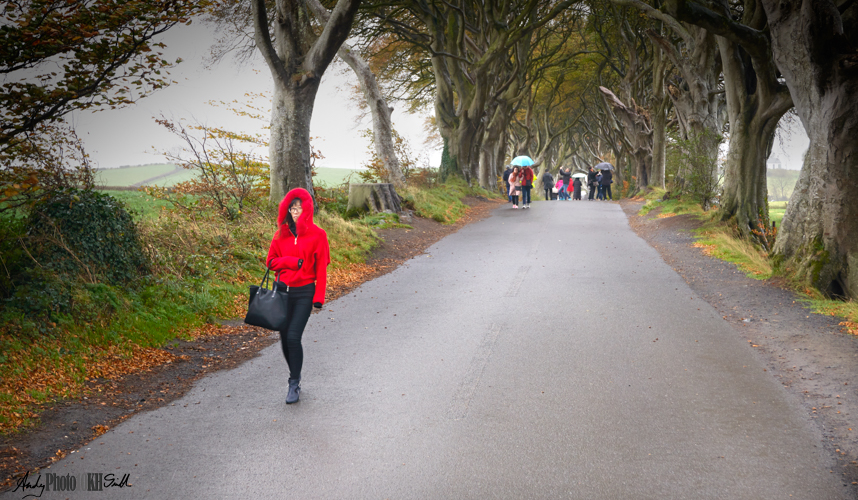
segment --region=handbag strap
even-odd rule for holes
[[[270,268],[266,268],[266,272],[264,276],[260,285],[260,288],[268,289],[265,285],[272,286],[272,291],[276,292],[278,288],[278,284],[279,273],[275,279],[271,279],[269,275],[270,273]],[[287,284],[286,289],[287,294],[290,288]]]
[[[270,270],[269,268],[266,268],[266,272],[264,276],[260,285],[261,290],[262,289],[266,288],[266,284],[270,285],[270,280],[269,276]],[[276,280],[275,282],[275,287],[276,285]]]

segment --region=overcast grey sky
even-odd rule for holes
[[[97,168],[110,168],[128,165],[166,162],[162,151],[176,151],[183,144],[153,120],[162,114],[169,118],[189,120],[242,132],[257,132],[264,123],[238,117],[225,109],[207,105],[208,100],[245,102],[245,93],[271,92],[272,80],[267,67],[259,57],[250,65],[239,67],[229,59],[213,68],[205,68],[204,61],[213,42],[210,27],[199,22],[188,26],[178,26],[166,34],[164,40],[168,47],[166,53],[168,61],[180,56],[184,61],[170,72],[178,83],[140,100],[134,105],[116,110],[77,113],[73,118],[76,128]],[[328,69],[316,99],[311,128],[314,144],[325,156],[316,166],[340,168],[357,168],[368,159],[366,139],[361,137],[361,130],[372,127],[368,117],[359,125],[354,124],[358,112],[349,101],[344,90],[337,90],[349,80],[355,81],[351,73]],[[781,127],[772,152],[786,168],[799,169],[809,140],[796,117],[789,126]],[[426,150],[424,146],[423,118],[395,110],[393,116],[394,126],[409,142],[420,163],[428,157],[431,166],[439,166],[441,150]]]
[[[802,166],[803,157],[809,146],[809,139],[797,115],[792,116],[785,116],[781,120],[770,157],[770,159],[777,157],[786,169],[800,170]]]
[[[269,70],[260,57],[250,65],[239,67],[229,59],[212,68],[205,68],[204,61],[212,43],[211,28],[201,23],[195,23],[190,26],[178,26],[166,34],[164,40],[168,47],[165,53],[170,61],[180,56],[184,61],[171,71],[172,79],[178,82],[122,109],[96,112],[79,112],[73,118],[74,124],[97,168],[111,168],[119,166],[166,162],[162,151],[175,151],[183,144],[152,119],[162,114],[168,118],[183,119],[243,132],[261,131],[260,127],[268,124],[267,115],[264,123],[238,117],[224,108],[209,106],[208,101],[246,101],[245,93],[270,93],[273,85]],[[316,166],[340,168],[358,168],[367,158],[367,140],[361,137],[361,131],[372,126],[369,116],[359,125],[354,124],[358,111],[348,101],[345,88],[348,79],[357,82],[350,73],[329,69],[323,78],[311,122],[311,135],[319,138],[312,143],[325,157]],[[414,153],[421,159],[427,155],[434,167],[440,162],[440,151],[424,150],[423,142],[422,117],[394,111],[394,126],[409,142]]]

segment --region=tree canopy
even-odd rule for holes
[[[73,110],[122,106],[171,83],[165,70],[176,63],[165,60],[159,50],[165,45],[152,39],[178,24],[190,22],[190,17],[206,3],[189,0],[30,0],[5,3],[4,22],[0,29],[0,71],[5,77],[0,90],[0,147],[6,148],[22,135],[33,132],[40,124],[58,120]]]

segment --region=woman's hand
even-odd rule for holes
[[[285,256],[283,257],[277,257],[272,259],[269,263],[270,268],[275,271],[290,270],[299,270],[303,264],[303,260],[296,257]]]

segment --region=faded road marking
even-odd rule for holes
[[[449,413],[449,418],[456,420],[466,418],[468,413],[470,403],[480,382],[483,372],[490,358],[498,339],[499,335],[501,329],[499,325],[493,324],[490,330],[487,332],[477,350],[464,377],[461,385],[454,396]]]
[[[516,297],[525,277],[529,270],[531,266],[524,266],[520,267],[509,288],[504,297]]]

